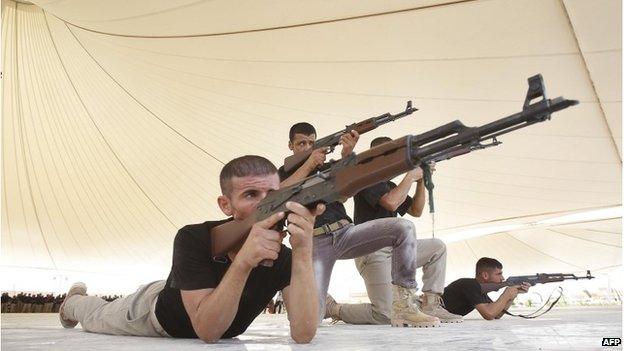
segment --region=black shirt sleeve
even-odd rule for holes
[[[456,314],[465,315],[471,312],[478,304],[491,302],[487,295],[481,292],[481,286],[475,278],[462,278],[453,282],[446,287],[442,296],[446,309],[450,312]]]
[[[473,307],[479,304],[492,302],[489,298],[481,292],[481,286],[476,280],[472,280],[466,283],[462,291],[465,297],[469,304]]]
[[[412,204],[414,200],[413,199],[413,198],[408,195],[403,203],[398,207],[396,212],[402,216],[404,216],[405,215]]]
[[[375,208],[379,206],[379,201],[385,194],[389,192],[392,188],[387,182],[382,182],[374,185],[365,189],[360,192],[362,199],[370,206]]]
[[[216,288],[220,279],[218,272],[212,268],[215,264],[211,257],[205,253],[210,251],[209,243],[197,236],[195,232],[182,228],[178,233],[174,241],[173,256],[173,262],[171,274],[171,287],[182,290],[192,290],[210,288]]]
[[[275,269],[280,273],[276,275],[276,281],[274,285],[276,290],[282,290],[286,287],[290,285],[291,274],[292,264],[292,253],[291,249],[287,248],[286,246],[282,245],[278,262],[280,265]]]
[[[377,208],[381,207],[379,204],[380,199],[386,194],[398,186],[392,182],[381,182],[363,190],[362,189],[361,195],[364,200],[373,208]],[[402,216],[406,214],[409,208],[413,202],[413,199],[409,196],[407,196],[403,203],[397,208],[396,212]]]

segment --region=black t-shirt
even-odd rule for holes
[[[330,224],[338,221],[342,219],[346,219],[350,222],[352,222],[351,218],[347,214],[343,203],[337,201],[330,203],[326,204],[326,209],[323,214],[317,216],[315,221],[314,228],[320,227],[326,224]],[[283,166],[278,169],[278,173],[281,181],[283,181],[292,175],[296,170],[289,173],[285,172],[284,168]],[[313,174],[312,172],[308,176]]]
[[[372,220],[380,218],[394,217],[398,214],[402,216],[404,215],[412,204],[414,200],[409,196],[407,196],[404,202],[398,207],[396,211],[390,211],[386,209],[379,204],[379,201],[382,197],[393,189],[397,187],[397,185],[389,180],[384,182],[381,182],[369,187],[357,193],[354,198],[354,218],[355,224],[360,224]]]
[[[188,315],[183,305],[180,290],[194,290],[210,288],[216,288],[231,264],[229,259],[224,263],[214,261],[211,255],[211,242],[210,229],[229,220],[215,221],[198,224],[188,225],[179,230],[174,240],[173,259],[172,268],[165,287],[159,294],[155,311],[157,319],[165,331],[173,337],[186,338],[197,338]],[[251,271],[241,296],[237,313],[229,328],[223,334],[222,338],[231,338],[243,333],[252,322],[265,308],[275,294],[290,284],[292,258],[290,249],[282,245],[278,258],[271,267],[258,266]]]
[[[454,314],[458,314],[464,316],[472,311],[477,304],[493,302],[486,294],[481,292],[481,285],[473,278],[462,278],[453,282],[446,287],[442,296],[446,310]]]

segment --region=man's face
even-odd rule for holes
[[[257,176],[235,177],[231,178],[231,191],[229,195],[221,195],[218,199],[218,203],[224,214],[231,216],[235,219],[241,220],[245,219],[254,212],[258,203],[267,196],[268,192],[274,190],[278,190],[280,181],[277,173],[269,175]]]
[[[294,136],[292,141],[289,141],[289,149],[293,151],[293,154],[295,154],[307,151],[313,148],[316,138],[316,134],[305,135],[305,134],[296,133]]]
[[[504,278],[502,269],[496,268],[482,272],[484,280],[488,283],[500,283],[504,281]]]

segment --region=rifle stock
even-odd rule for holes
[[[253,224],[260,220],[255,213],[253,215],[244,220],[232,220],[211,229],[211,247],[213,259],[225,258],[228,252],[240,249],[240,248],[246,239]]]
[[[444,160],[487,147],[499,145],[495,137],[523,127],[550,119],[550,114],[578,103],[574,100],[567,100],[561,97],[550,100],[544,95],[543,82],[540,74],[529,78],[529,91],[522,111],[479,127],[467,127],[458,120],[418,135],[409,135],[377,146],[357,155],[351,155],[333,163],[327,168],[297,183],[270,193],[257,205],[253,220],[247,220],[239,225],[227,223],[212,229],[213,257],[221,256],[238,247],[244,242],[253,223],[267,217],[276,212],[287,211],[284,204],[288,201],[297,202],[310,208],[319,203],[330,203],[336,201],[343,201],[367,187],[392,178],[434,159]],[[529,103],[538,96],[544,97],[541,101]],[[491,138],[493,143],[485,145],[480,143]],[[411,105],[403,112],[408,114]]]

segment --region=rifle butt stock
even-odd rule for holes
[[[235,251],[240,249],[248,236],[252,226],[256,221],[256,216],[251,216],[245,220],[232,220],[212,228],[210,232],[211,240],[211,251],[213,259],[217,261],[221,260],[227,256],[228,252]]]

